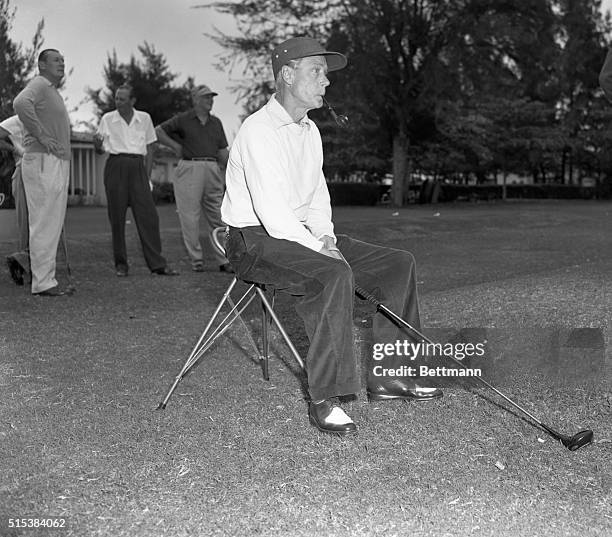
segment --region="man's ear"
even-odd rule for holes
[[[291,85],[293,83],[295,76],[295,70],[291,67],[287,65],[283,65],[281,68],[281,75],[283,79],[283,80],[287,85]]]

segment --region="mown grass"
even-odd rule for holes
[[[151,277],[140,263],[133,235],[129,246],[135,260],[130,278],[118,280],[109,267],[107,235],[76,236],[69,242],[78,292],[67,299],[35,299],[7,282],[0,284],[2,325],[0,336],[0,535],[201,536],[539,535],[612,535],[612,419],[609,342],[612,252],[606,221],[611,205],[594,203],[509,204],[401,209],[336,209],[337,229],[363,238],[411,249],[417,257],[424,325],[433,328],[485,327],[507,335],[503,348],[508,373],[498,379],[503,389],[554,428],[572,434],[583,428],[594,429],[597,443],[572,454],[530,423],[500,407],[491,393],[464,385],[450,385],[441,401],[424,404],[396,402],[368,403],[363,394],[346,406],[361,429],[354,439],[324,436],[309,425],[301,377],[275,334],[270,382],[263,381],[259,368],[249,360],[250,345],[243,329],[238,326],[182,381],[164,412],[156,409],[187,356],[229,279],[217,272],[191,273],[185,259],[177,263],[184,273],[178,278]],[[595,377],[565,385],[523,367],[530,356],[538,356],[552,327],[598,327],[604,334],[606,364]],[[8,518],[64,516],[65,530],[10,530]],[[358,303],[354,332],[364,366],[369,352],[367,328],[372,309]],[[302,351],[307,342],[287,299],[279,299],[278,310]],[[164,245],[171,259],[182,256],[178,228],[164,229]]]

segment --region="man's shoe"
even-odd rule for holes
[[[66,293],[62,290],[60,290],[59,286],[55,286],[53,287],[48,289],[40,292],[34,293],[33,294],[34,296],[49,297],[53,297],[64,296]]]
[[[167,276],[175,276],[179,275],[179,272],[175,270],[168,267],[162,267],[164,268],[156,269],[151,271],[153,274]]]
[[[230,263],[226,263],[224,264],[219,266],[219,271],[222,272],[233,274],[235,273],[235,272]]]
[[[353,434],[357,432],[357,427],[351,419],[340,407],[335,405],[329,400],[325,400],[318,402],[309,402],[309,422],[323,432],[340,435]]]
[[[24,285],[24,277],[25,271],[19,262],[15,258],[11,256],[7,256],[6,261],[9,269],[10,275],[13,280],[17,285],[22,286]]]
[[[204,272],[204,265],[202,261],[194,261],[192,265],[192,270],[195,272]]]
[[[369,386],[367,391],[369,400],[374,401],[396,399],[400,399],[420,401],[428,401],[438,399],[442,397],[443,393],[440,389],[434,388],[427,388],[416,386],[412,383],[409,385],[400,379],[395,379],[391,380],[387,380],[382,384],[374,386]]]

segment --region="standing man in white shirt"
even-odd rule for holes
[[[149,179],[153,161],[153,145],[157,139],[151,118],[148,113],[134,109],[135,100],[130,86],[124,85],[117,89],[115,96],[116,110],[103,115],[94,139],[96,150],[101,153],[105,151],[109,153],[104,172],[104,177],[108,214],[112,232],[114,262],[117,276],[126,278],[129,269],[125,237],[125,226],[127,207],[131,207],[147,265],[153,274],[171,276],[178,275],[177,271],[170,269],[161,253],[161,241],[158,216],[149,184]]]
[[[57,89],[64,77],[65,64],[63,55],[55,49],[45,49],[39,54],[38,63],[39,75],[33,78],[14,100],[14,108],[25,128],[24,153],[21,166],[22,178],[27,198],[29,227],[29,247],[32,279],[31,290],[33,295],[55,297],[66,294],[59,287],[55,276],[57,250],[66,212],[71,154],[70,137],[70,120],[63,100]]]
[[[3,143],[7,143],[13,151],[15,164],[15,168],[12,178],[12,193],[15,205],[18,231],[18,251],[7,256],[7,262],[11,276],[17,285],[24,285],[24,275],[29,275],[30,271],[29,252],[29,233],[27,203],[21,173],[21,160],[25,150],[23,146],[25,133],[23,124],[16,114],[0,122],[0,148]]]
[[[323,155],[320,132],[307,115],[308,110],[321,107],[328,82],[327,72],[344,68],[347,59],[341,54],[327,51],[313,39],[301,37],[283,42],[272,51],[272,64],[277,90],[265,106],[245,120],[231,148],[226,175],[226,192],[222,206],[222,218],[230,227],[226,248],[229,261],[240,278],[299,297],[296,311],[303,320],[310,342],[306,363],[310,399],[309,421],[321,431],[336,434],[356,433],[356,425],[336,402],[336,397],[357,394],[360,390],[359,365],[355,356],[352,330],[353,318],[354,282],[369,290],[416,328],[420,326],[414,257],[409,252],[365,243],[347,236],[334,234],[329,193],[322,169]],[[370,400],[402,399],[426,401],[442,397],[441,390],[417,385],[414,378],[376,376],[370,366],[366,383]],[[373,325],[374,343],[392,343],[407,336],[380,314],[375,314]],[[412,364],[408,356],[392,356],[379,363],[389,370]]]

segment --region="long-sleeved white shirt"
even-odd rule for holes
[[[221,208],[222,220],[232,227],[263,226],[271,237],[297,242],[315,251],[320,251],[324,244],[319,239],[325,235],[335,238],[331,216],[331,203],[323,171],[323,153],[320,133],[315,124],[306,115],[299,123],[295,122],[273,95],[266,105],[246,119],[240,129],[230,151],[226,174],[226,191]]]

